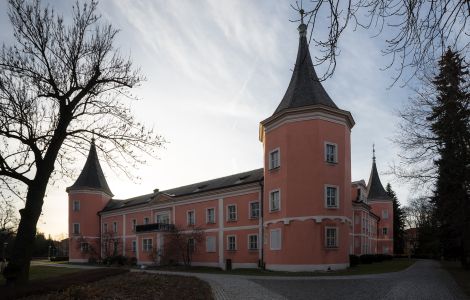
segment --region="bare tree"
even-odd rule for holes
[[[396,135],[393,139],[394,143],[399,146],[401,150],[399,154],[400,162],[392,167],[391,172],[404,182],[411,183],[414,189],[428,194],[425,196],[431,196],[433,186],[437,177],[437,168],[434,162],[438,155],[438,147],[437,138],[432,129],[432,123],[427,119],[431,116],[433,107],[436,105],[436,97],[430,79],[422,79],[422,87],[416,91],[416,96],[410,99],[409,103],[404,106],[402,110],[398,112],[400,119]]]
[[[0,201],[0,232],[12,232],[10,233],[16,232],[17,227],[19,222],[15,209],[11,203],[6,201]]]
[[[82,253],[82,257],[87,257],[89,261],[90,262],[97,261],[101,256],[100,252],[99,251],[100,241],[97,239],[92,239],[82,236],[78,236],[80,237],[76,237],[77,241],[76,246],[76,250],[80,251]]]
[[[0,55],[0,145],[0,192],[6,190],[22,199],[26,205],[20,211],[21,218],[11,260],[4,273],[8,284],[22,284],[27,281],[36,225],[42,210],[43,201],[47,186],[54,176],[71,176],[75,159],[79,153],[85,154],[93,135],[99,138],[97,146],[109,165],[120,169],[129,175],[124,160],[134,166],[143,162],[140,153],[153,155],[164,140],[134,119],[125,100],[133,98],[128,90],[143,80],[138,69],[134,69],[130,60],[122,58],[118,50],[112,46],[118,31],[108,24],[101,24],[100,17],[96,15],[97,1],[92,1],[74,5],[72,21],[66,21],[49,7],[42,7],[39,0],[9,0],[9,17],[17,43],[11,47],[4,46]]]
[[[401,76],[405,69],[409,69],[413,75],[424,70],[429,63],[434,63],[448,45],[462,53],[468,51],[470,42],[467,22],[470,17],[470,2],[466,0],[426,0],[422,1],[408,0],[312,0],[305,7],[306,18],[311,27],[310,41],[320,49],[321,54],[317,59],[317,63],[329,62],[329,67],[323,79],[332,75],[336,66],[336,58],[339,53],[338,44],[343,33],[349,26],[353,29],[362,28],[374,31],[374,36],[384,36],[386,45],[382,52],[392,58],[387,68],[396,66],[398,72],[395,81]],[[328,31],[325,35],[318,27],[323,26],[327,22]],[[296,10],[302,10],[301,5],[297,2]]]
[[[185,267],[191,267],[193,254],[197,252],[198,244],[202,242],[204,237],[204,233],[201,228],[193,227],[182,229],[175,226],[171,231],[165,234],[165,244],[164,249],[154,249],[157,251],[153,255],[154,261],[157,261],[158,256],[161,256],[162,260],[167,263],[171,261],[177,263],[182,261]]]

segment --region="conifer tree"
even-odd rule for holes
[[[393,191],[390,183],[388,183],[386,187],[386,191],[389,196],[393,199],[393,232],[394,254],[403,254],[404,250],[404,233],[405,217],[404,212],[397,197],[395,192]]]
[[[470,266],[470,206],[469,201],[470,132],[469,128],[470,120],[470,111],[468,106],[470,101],[468,89],[468,70],[463,60],[458,53],[448,49],[439,62],[439,73],[434,79],[433,83],[437,92],[436,101],[431,114],[428,118],[432,125],[432,130],[435,135],[438,148],[439,159],[434,162],[439,170],[433,199],[436,209],[436,217],[439,223],[440,230],[439,235],[443,256],[449,258],[460,258],[463,266],[467,268]]]

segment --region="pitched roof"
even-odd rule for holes
[[[74,190],[87,189],[98,190],[104,192],[112,197],[113,195],[106,181],[105,177],[101,168],[97,154],[95,143],[93,138],[90,148],[88,156],[85,164],[78,178],[73,185],[67,188],[66,191]]]
[[[367,187],[367,199],[370,200],[391,200],[384,188],[380,180],[376,165],[376,160],[374,154],[372,167],[369,180]]]
[[[300,36],[299,39],[299,46],[294,70],[287,90],[281,102],[273,114],[276,114],[285,109],[294,108],[319,104],[334,108],[338,108],[322,86],[315,71],[309,51],[306,35],[307,31],[307,25],[301,23],[298,28]]]
[[[262,168],[245,172],[205,181],[183,186],[162,191],[156,191],[153,193],[127,199],[123,200],[110,200],[102,212],[139,205],[148,204],[154,200],[159,201],[179,201],[178,197],[181,197],[191,195],[195,195],[206,192],[225,188],[239,186],[261,181],[264,175],[264,169]]]

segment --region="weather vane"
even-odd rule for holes
[[[375,153],[375,142],[373,145],[373,160],[375,163],[376,158]]]

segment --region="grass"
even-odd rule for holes
[[[266,276],[332,276],[357,275],[376,274],[401,271],[411,266],[416,260],[402,259],[395,259],[393,260],[370,264],[363,264],[343,270],[334,271],[300,272],[271,271],[258,269],[235,269],[231,271],[224,271],[219,268],[203,267],[195,267],[185,268],[184,266],[166,267],[158,267],[157,270],[172,271],[194,272],[197,273],[209,273],[233,275],[243,275]]]
[[[34,280],[43,279],[47,278],[60,276],[66,274],[74,273],[82,271],[81,269],[73,268],[58,267],[38,266],[31,266],[30,269],[30,277],[29,275],[30,280]],[[3,276],[0,276],[0,285],[3,285],[5,281],[4,280]]]
[[[444,261],[440,263],[444,269],[448,271],[457,283],[462,289],[465,294],[469,297],[470,297],[470,270],[464,270],[461,266],[460,262],[456,262]]]

